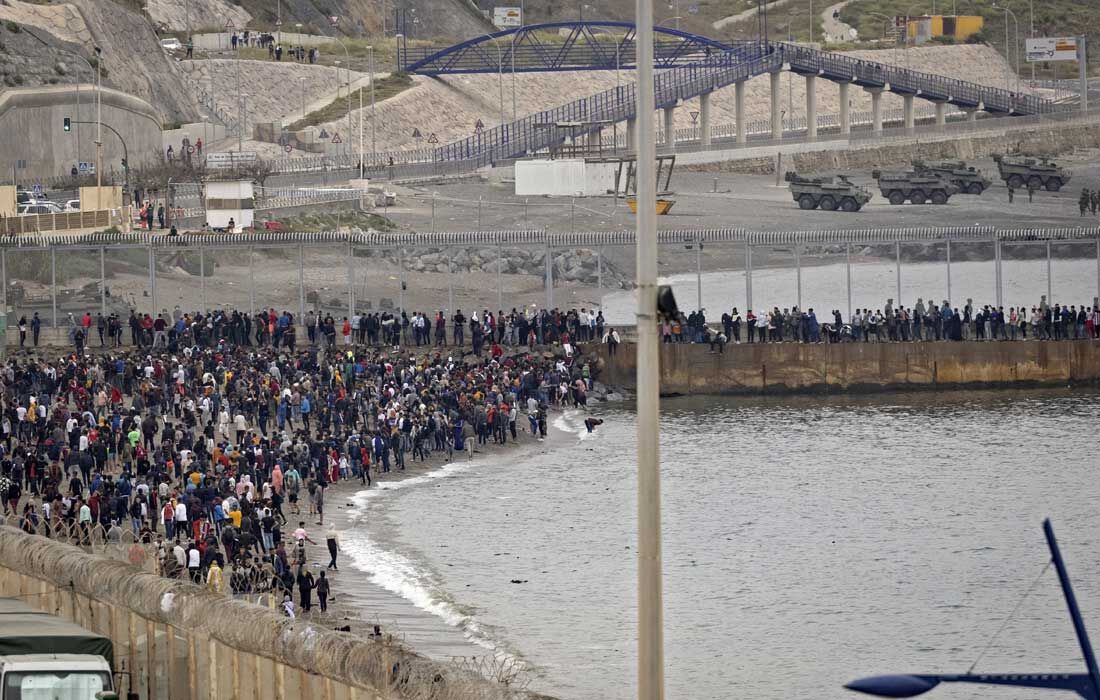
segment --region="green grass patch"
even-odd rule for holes
[[[335,121],[347,114],[348,104],[348,97],[342,96],[320,109],[311,112],[303,118],[296,121],[289,126],[289,130],[294,131]],[[411,76],[405,73],[394,73],[386,77],[377,79],[375,83],[374,92],[376,103],[390,98],[412,87],[414,82]],[[355,109],[359,103],[361,92],[363,104],[369,104],[370,98],[370,86],[360,89],[351,95],[350,100]]]

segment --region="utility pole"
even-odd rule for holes
[[[375,83],[374,60],[373,46],[369,46],[369,53],[370,91],[371,117],[371,142],[372,146],[371,148],[372,156],[376,156],[376,116]]]
[[[663,616],[659,444],[659,348],[657,332],[657,272],[655,103],[654,79],[653,0],[635,0],[637,63],[636,111],[637,127],[637,190],[636,247],[638,296],[637,319],[637,351],[638,495],[638,700],[664,700]]]

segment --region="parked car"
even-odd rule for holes
[[[167,51],[174,51],[182,49],[182,44],[178,38],[170,37],[169,38],[161,39],[160,43],[163,49]]]
[[[80,212],[80,199],[71,199],[66,202],[62,208],[63,212]]]
[[[62,209],[55,203],[47,201],[36,201],[30,203],[19,205],[18,210],[18,215],[22,216],[27,215],[34,215],[62,213]]]

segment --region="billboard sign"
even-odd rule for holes
[[[1031,62],[1064,61],[1077,61],[1077,41],[1075,37],[1050,37],[1046,38],[1026,38],[1026,61]]]
[[[522,26],[522,10],[518,7],[494,7],[493,23],[496,27],[501,29]]]

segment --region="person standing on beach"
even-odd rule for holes
[[[334,525],[330,525],[326,535],[326,542],[328,550],[330,554],[330,561],[326,569],[338,570],[337,563],[337,556],[339,548],[338,541],[338,534]]]
[[[323,613],[327,612],[327,603],[330,591],[330,584],[324,571],[321,571],[315,585],[318,597],[320,610]]]

